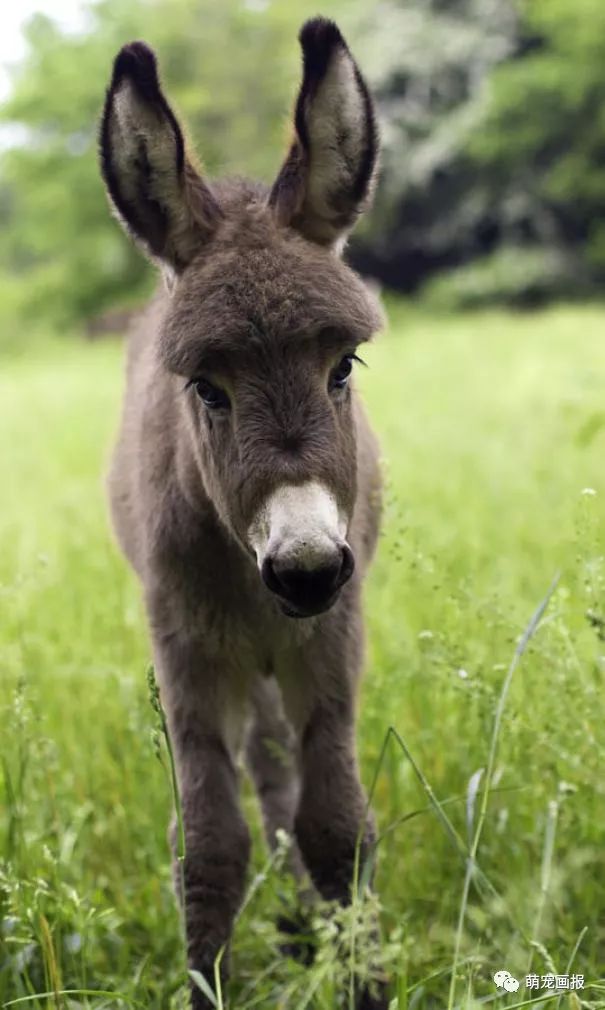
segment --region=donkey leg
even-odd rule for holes
[[[279,830],[283,830],[293,837],[295,817],[300,790],[297,763],[295,734],[283,711],[280,691],[277,682],[271,678],[263,678],[255,686],[252,698],[254,715],[247,741],[246,754],[248,766],[260,801],[266,838],[271,849],[275,850],[277,842],[276,835]],[[290,868],[298,879],[302,878],[304,870],[300,854],[295,843],[290,850]]]
[[[223,950],[220,965],[221,982],[226,983],[228,971],[228,947],[234,920],[243,897],[250,846],[249,832],[241,813],[239,803],[237,773],[227,746],[219,686],[220,680],[195,646],[181,643],[177,650],[173,641],[169,650],[156,648],[162,700],[167,716],[171,741],[175,755],[185,838],[185,857],[183,863],[175,862],[175,875],[183,903],[189,967],[201,973],[213,992],[216,959]],[[192,1010],[209,1010],[214,1004],[193,984],[192,989]]]
[[[359,848],[358,866],[361,872],[375,840],[374,821],[367,809],[367,801],[359,780],[354,739],[354,679],[331,670],[325,678],[318,678],[316,683],[326,682],[330,688],[322,695],[318,693],[302,731],[301,742],[301,794],[295,823],[297,837],[302,854],[315,886],[325,899],[347,904],[351,901],[351,888],[354,883],[357,844]],[[371,985],[360,987],[356,995],[356,1010],[386,1010],[389,1002],[385,982],[378,981]]]
[[[359,779],[353,743],[353,728],[348,719],[343,722],[341,715],[318,704],[303,731],[301,759],[302,783],[300,800],[295,822],[297,840],[315,886],[324,898],[346,904],[351,900],[351,888],[354,878],[357,845],[359,840],[359,866],[362,867],[369,854],[375,835],[372,815],[366,809],[366,800]]]
[[[283,710],[281,692],[275,678],[262,678],[256,683],[253,696],[254,715],[247,742],[246,755],[249,769],[260,801],[266,838],[272,851],[277,847],[277,831],[283,830],[292,838],[287,858],[287,867],[297,883],[298,896],[303,908],[311,898],[303,862],[294,835],[294,822],[300,791],[296,735]],[[306,928],[304,910],[298,911],[293,915],[279,916],[278,927],[281,932],[293,937]],[[282,952],[306,963],[312,961],[312,950],[309,944],[293,940],[282,945]]]
[[[182,804],[185,833],[185,857],[183,871],[185,917],[189,967],[201,972],[214,990],[215,961],[221,949],[225,948],[220,967],[222,984],[226,982],[228,971],[228,947],[234,920],[243,897],[250,849],[249,832],[238,807],[236,772],[222,740],[215,736],[201,741],[189,764],[189,773],[180,779],[190,778],[189,783],[182,786]],[[206,1010],[212,1004],[194,987],[192,1000],[193,1010]]]

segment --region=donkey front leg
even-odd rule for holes
[[[351,889],[355,882],[356,850],[359,844],[358,866],[360,876],[375,839],[373,819],[367,808],[367,801],[359,780],[355,753],[353,703],[346,684],[340,698],[317,700],[303,732],[301,751],[302,790],[296,821],[296,835],[303,857],[316,887],[325,899],[347,904],[351,901]],[[388,1000],[385,982],[379,981],[368,987],[358,987],[356,997],[356,1010],[387,1010]]]
[[[260,801],[266,837],[271,850],[277,849],[277,831],[285,831],[291,839],[287,857],[287,867],[296,882],[297,904],[295,908],[286,910],[278,918],[277,926],[285,938],[280,947],[281,952],[309,965],[313,958],[313,947],[304,935],[308,932],[308,909],[313,896],[298,847],[294,838],[294,823],[299,797],[298,750],[295,733],[284,712],[280,688],[274,678],[263,677],[257,680],[252,695],[254,715],[247,742],[247,756],[249,769]]]
[[[175,756],[185,834],[185,865],[175,864],[177,889],[184,887],[183,901],[189,967],[201,973],[213,992],[216,959],[223,949],[220,965],[221,983],[226,982],[228,967],[228,947],[234,920],[243,897],[250,846],[249,833],[239,807],[237,774],[226,744],[224,730],[226,715],[221,704],[221,679],[215,664],[206,660],[198,643],[175,643],[173,639],[168,648],[156,648],[162,701],[166,710],[171,740]],[[197,987],[192,986],[192,1010],[209,1010],[214,1005]]]
[[[373,843],[375,834],[372,815],[367,810],[365,795],[359,781],[353,741],[353,719],[341,710],[347,706],[317,703],[302,735],[301,758],[302,786],[296,821],[296,836],[307,867],[318,890],[325,899],[347,904],[351,899],[351,887],[354,881],[356,847],[359,842],[359,866],[361,870]]]
[[[292,837],[294,830],[294,820],[298,804],[299,792],[298,759],[295,733],[284,713],[279,685],[273,678],[258,678],[252,693],[253,719],[248,736],[246,752],[249,769],[260,801],[266,838],[271,850],[275,850],[277,843],[277,831],[282,830]],[[298,882],[304,878],[304,870],[297,846],[294,842],[288,854],[288,868]]]

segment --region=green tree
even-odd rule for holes
[[[374,211],[355,234],[348,253],[356,266],[398,290],[414,290],[433,274],[454,267],[472,270],[464,283],[456,273],[453,283],[470,300],[522,300],[583,289],[605,277],[605,79],[600,42],[605,26],[605,8],[600,0],[447,0],[389,0],[369,6],[362,0],[323,0],[322,11],[340,22],[377,96],[383,136],[382,174]],[[27,51],[1,116],[19,132],[0,158],[0,300],[6,310],[68,324],[92,318],[110,307],[140,300],[152,284],[153,273],[110,220],[97,165],[96,144],[97,122],[114,54],[125,41],[142,36],[158,50],[167,92],[183,118],[209,175],[242,173],[270,182],[288,141],[290,111],[299,75],[296,34],[302,21],[317,12],[312,0],[99,0],[88,8],[88,25],[77,36],[64,33],[46,16],[37,15],[27,27]]]
[[[494,68],[514,55],[518,42],[518,18],[514,0],[402,0],[389,4],[388,16],[379,18],[367,36],[366,57],[383,124],[383,170],[376,208],[367,228],[353,250],[355,264],[398,290],[415,290],[429,274],[482,253],[490,226],[490,195],[471,167],[465,150],[484,112],[486,87]]]
[[[241,0],[197,0],[101,0],[89,8],[87,28],[77,36],[64,33],[45,15],[35,15],[26,28],[27,54],[14,76],[12,93],[2,112],[3,121],[19,127],[19,141],[4,152],[0,165],[0,265],[9,273],[11,285],[21,293],[21,305],[27,313],[66,324],[95,316],[110,306],[140,299],[152,283],[153,273],[110,220],[97,163],[98,119],[114,55],[124,42],[143,37],[157,50],[167,91],[189,128],[190,135],[209,175],[243,173],[267,180],[275,174],[287,141],[288,114],[299,73],[296,34],[301,21],[311,13],[309,4],[257,3]]]
[[[598,0],[533,0],[525,9],[524,31],[529,43],[525,56],[500,68],[492,79],[487,109],[468,147],[473,161],[488,184],[491,199],[498,205],[503,223],[502,242],[559,248],[580,283],[605,280],[605,62],[603,58],[603,39],[605,35],[605,6]]]

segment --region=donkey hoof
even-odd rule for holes
[[[388,1010],[390,1001],[389,998],[387,985],[383,982],[378,982],[371,987],[365,987],[360,993],[356,1002],[356,1010]]]
[[[284,938],[279,944],[279,950],[284,956],[289,957],[308,968],[312,964],[315,956],[315,946],[308,923],[302,918],[297,918],[286,916],[279,916],[277,920],[277,929]]]

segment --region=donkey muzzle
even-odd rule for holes
[[[279,598],[284,613],[292,617],[310,617],[326,611],[334,604],[342,587],[351,576],[354,569],[354,556],[345,538],[347,522],[340,512],[333,496],[324,486],[316,482],[309,482],[301,485],[284,485],[273,492],[267,499],[250,527],[249,540],[256,554],[260,574],[267,588]]]

